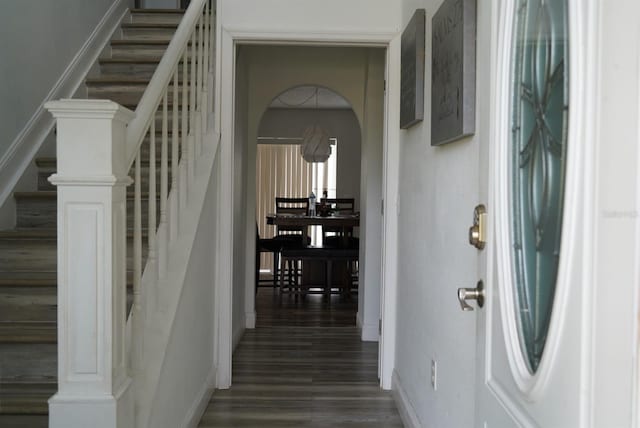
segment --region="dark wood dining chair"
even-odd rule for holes
[[[289,258],[280,268],[279,265],[280,252],[284,249],[298,249],[310,244],[310,239],[304,229],[307,226],[286,226],[278,225],[276,228],[276,235],[271,239],[280,244],[280,249],[277,254],[274,252],[274,274],[276,279],[279,274],[278,268],[286,270],[282,275],[286,274],[289,279],[289,284],[294,284],[298,282],[300,262]],[[309,213],[309,202],[308,198],[300,198],[276,197],[276,214],[282,214],[305,215]],[[303,236],[307,236],[307,243],[303,242]]]
[[[323,246],[328,246],[337,247],[348,238],[349,242],[353,236],[353,228],[348,228],[327,226],[323,226],[322,231],[322,238]],[[343,214],[355,214],[355,202],[354,198],[323,198],[321,201],[321,206],[327,207],[330,212],[338,215]]]

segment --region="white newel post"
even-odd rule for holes
[[[53,428],[130,428],[134,426],[133,403],[130,378],[127,372],[125,341],[126,309],[126,186],[131,183],[127,170],[125,150],[125,130],[134,113],[113,102],[104,100],[61,100],[47,103],[45,107],[57,118],[57,173],[49,179],[57,186],[58,236],[58,391],[49,401],[49,426]]]

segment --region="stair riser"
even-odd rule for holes
[[[136,12],[131,14],[131,22],[136,23],[158,23],[179,24],[184,14],[168,13],[156,13],[158,12],[150,13],[140,12]]]
[[[153,47],[147,47],[143,45],[130,45],[126,46],[118,45],[111,45],[111,58],[140,58],[160,60],[164,54],[168,45]],[[189,48],[187,55],[188,58],[191,58],[191,49]]]
[[[131,76],[139,78],[145,78],[150,79],[157,68],[158,63],[125,63],[104,61],[100,63],[101,73],[105,75],[127,76]],[[179,72],[179,76],[182,76],[182,67],[180,64],[178,67]]]
[[[167,39],[170,40],[175,32],[175,28],[140,28],[136,27],[130,28],[124,27],[126,28],[122,28],[122,33],[125,38],[143,39],[150,40],[163,40]]]
[[[57,203],[55,198],[47,199],[33,199],[25,198],[17,201],[18,214],[17,221],[19,228],[56,228],[57,224]],[[128,228],[132,227],[131,222],[133,218],[133,212],[134,208],[133,199],[127,200],[127,214]],[[147,200],[142,200],[142,223],[145,228],[148,222],[148,204]],[[158,202],[156,210],[159,219],[159,204]],[[133,193],[133,186],[130,187]],[[157,186],[159,189],[159,180]]]
[[[2,350],[0,353],[0,361],[2,369],[0,381],[36,381],[40,382],[49,381],[55,381],[57,378],[57,345],[54,343],[38,343],[36,344],[4,344],[0,345]]]
[[[128,88],[122,85],[115,86],[101,85],[98,86],[93,84],[88,86],[88,98],[93,99],[108,99],[123,105],[137,105],[142,97],[142,96],[147,86],[133,85]],[[173,103],[173,87],[170,87],[167,99],[169,112],[172,115]],[[182,88],[178,87],[178,105],[182,106]],[[162,108],[162,101],[160,105],[160,111]]]
[[[56,322],[57,316],[57,287],[53,286],[47,287],[4,287],[0,288],[0,322],[17,321],[21,322],[28,321],[37,321]]]
[[[56,240],[26,240],[24,241],[4,241],[0,242],[0,271],[28,271],[35,270],[41,272],[55,272],[57,268]]]
[[[32,227],[37,228],[57,228],[57,204],[55,198],[50,199],[21,199],[16,201],[17,208],[17,228],[28,228]]]
[[[57,272],[57,242],[54,240],[25,240],[23,241],[0,241],[0,271],[5,272],[27,272],[31,271],[44,272]],[[133,252],[132,239],[129,239],[127,250],[127,266],[131,269],[133,265],[132,262],[132,256]],[[143,246],[143,258],[146,258],[146,246]]]
[[[43,178],[39,179],[38,190],[41,191],[55,191],[57,188],[46,179],[51,173],[47,172],[39,173],[39,178],[41,173]],[[149,170],[146,166],[141,168],[141,185],[144,192],[147,192],[149,181]],[[169,140],[168,151],[168,164],[169,162],[168,171],[168,180],[170,184],[172,180],[171,169],[170,165],[171,163],[170,155],[171,157],[171,143]],[[156,161],[156,186],[160,186],[161,168],[160,163]],[[156,143],[156,155],[159,162],[161,153],[161,147],[160,143]],[[142,151],[143,159],[148,159],[148,155],[149,149],[148,144],[145,144],[145,150]],[[129,173],[130,178],[134,178],[135,174],[135,170],[133,168]],[[129,191],[133,193],[133,190]]]

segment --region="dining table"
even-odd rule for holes
[[[336,228],[342,228],[345,230],[355,227],[359,227],[359,222],[360,218],[359,213],[352,214],[332,213],[326,216],[302,214],[284,213],[271,213],[266,215],[267,224],[279,226],[302,226],[303,233],[302,238],[302,242],[307,246],[308,228],[303,226],[322,226]],[[344,238],[348,240],[347,234],[343,233]]]

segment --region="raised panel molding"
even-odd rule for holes
[[[100,325],[101,309],[98,303],[104,289],[99,272],[100,262],[103,258],[99,247],[93,243],[103,241],[103,232],[97,229],[102,222],[104,208],[101,204],[78,204],[72,203],[65,206],[65,238],[68,251],[63,255],[66,271],[71,273],[68,278],[67,295],[67,311],[69,318],[67,323],[69,336],[68,345],[69,357],[67,361],[69,375],[76,378],[88,375],[102,379],[104,374],[100,370],[100,359],[103,353],[98,342],[98,330],[104,327]],[[72,269],[70,265],[82,265],[83,269]]]

